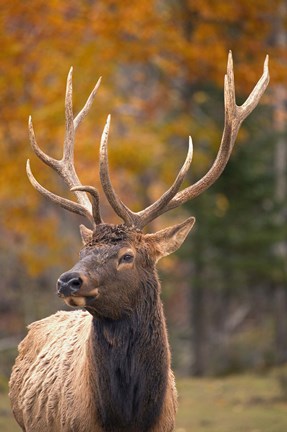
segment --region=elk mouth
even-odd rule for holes
[[[83,307],[87,306],[91,304],[98,298],[99,294],[99,288],[95,288],[90,291],[85,293],[86,292],[80,292],[74,293],[68,296],[60,295],[60,297],[64,299],[65,303],[69,306],[74,307]]]

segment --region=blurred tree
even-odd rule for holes
[[[248,302],[252,309],[244,307],[238,324],[242,324],[247,316],[254,315],[254,309],[259,308],[259,304],[251,300],[259,285],[264,298],[270,296],[277,298],[278,289],[270,293],[269,289],[279,278],[281,289],[276,304],[274,317],[277,324],[277,330],[273,337],[272,344],[277,340],[277,352],[285,350],[286,337],[286,303],[285,298],[286,282],[286,273],[282,258],[274,254],[274,248],[278,241],[282,244],[286,238],[286,230],[282,223],[278,226],[276,219],[281,203],[273,201],[274,193],[286,196],[285,192],[286,172],[286,142],[277,143],[281,149],[275,168],[269,162],[273,157],[277,135],[272,120],[273,116],[270,109],[264,112],[261,108],[259,116],[254,113],[242,130],[238,140],[244,146],[245,142],[250,141],[248,149],[241,147],[219,182],[210,191],[189,205],[198,217],[199,227],[190,240],[191,246],[187,245],[187,259],[193,258],[191,294],[191,321],[193,332],[192,342],[193,348],[192,373],[198,375],[210,372],[222,372],[226,369],[239,366],[227,364],[230,353],[226,352],[226,345],[234,350],[231,341],[238,326],[228,325],[234,312],[234,299],[237,298],[237,311],[240,299],[247,292]],[[279,20],[282,26],[286,26],[280,6],[285,2],[277,2],[278,9],[270,10],[268,4],[266,9],[250,8],[250,4],[242,2],[236,5],[232,2],[229,6],[207,2],[206,13],[209,19],[210,33],[217,36],[223,32],[229,44],[237,47],[236,53],[241,57],[253,55],[254,60],[259,52],[272,50],[283,67],[286,55],[281,46],[273,43],[273,22]],[[218,105],[217,91],[210,82],[197,85],[197,92],[200,96],[202,112],[210,118],[218,119],[218,108],[214,113],[213,97]],[[268,353],[260,353],[257,359],[249,361],[249,366],[270,361],[270,348]],[[240,88],[240,77],[235,80],[239,83],[238,102],[246,91]],[[241,19],[238,20],[238,14],[228,15],[234,7],[240,10]],[[275,67],[275,80],[280,73],[280,68]],[[266,311],[266,306],[261,312],[261,325]],[[208,94],[208,106],[202,95]],[[281,101],[285,94],[279,91]],[[215,357],[219,355],[219,360],[216,365]],[[188,78],[184,90],[189,87]],[[191,36],[195,27],[190,27]],[[274,78],[273,67],[270,75]],[[279,112],[282,117],[282,104]],[[243,153],[246,159],[239,158]],[[213,138],[207,135],[207,141]],[[253,74],[251,69],[247,75]],[[222,14],[219,20],[218,12]]]
[[[274,169],[275,177],[274,196],[278,211],[274,217],[278,231],[286,231],[287,213],[287,206],[286,202],[287,196],[287,142],[286,138],[287,126],[287,88],[281,84],[277,84],[274,88],[274,128],[277,133],[277,138],[274,155]],[[286,283],[287,275],[287,269],[286,265],[287,259],[287,241],[286,234],[279,237],[275,245],[275,255],[281,263],[283,277],[278,278],[274,284],[275,296],[275,325],[277,362],[287,362],[287,287]],[[277,15],[274,19],[273,26],[274,42],[275,46],[282,50],[286,51],[287,45],[286,27],[287,17],[287,10],[286,3],[283,2],[278,5]],[[285,64],[287,60],[283,60]]]

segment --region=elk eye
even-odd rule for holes
[[[119,262],[120,264],[123,263],[129,263],[133,262],[134,257],[132,256],[134,255],[129,254],[125,254],[120,258]]]

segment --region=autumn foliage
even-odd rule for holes
[[[261,74],[265,55],[270,54],[271,89],[261,102],[262,106],[273,106],[273,88],[286,82],[287,70],[287,50],[278,40],[277,30],[280,26],[286,29],[283,0],[239,0],[223,1],[201,0],[165,1],[143,0],[136,2],[118,0],[92,1],[37,0],[23,1],[15,0],[1,4],[0,10],[1,41],[0,82],[1,105],[0,134],[1,168],[0,172],[1,238],[1,257],[9,255],[9,263],[34,277],[38,277],[53,266],[70,262],[76,254],[70,250],[80,244],[74,230],[80,220],[49,204],[33,190],[25,175],[25,161],[30,158],[34,174],[40,182],[56,193],[72,197],[60,181],[33,156],[29,145],[27,129],[28,115],[32,116],[38,143],[49,154],[60,157],[64,134],[64,98],[66,77],[70,66],[74,66],[74,112],[78,112],[100,75],[104,78],[90,114],[76,133],[76,166],[83,183],[99,187],[97,164],[98,143],[107,115],[112,113],[112,125],[110,137],[110,163],[114,186],[130,207],[139,209],[158,197],[172,181],[185,155],[189,134],[195,141],[195,156],[189,180],[195,180],[206,171],[219,144],[223,121],[223,82],[228,50],[233,50],[238,101],[248,94]],[[215,201],[218,214],[228,207],[228,197],[221,193]],[[244,127],[239,136],[239,144],[247,141],[249,132]],[[266,125],[264,118],[256,125],[260,129]],[[112,219],[106,206],[103,213]],[[179,213],[174,212],[170,217],[178,217]],[[15,280],[9,274],[7,280]]]

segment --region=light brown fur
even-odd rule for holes
[[[94,374],[101,372],[95,369],[91,352],[91,342],[90,338],[92,317],[87,311],[73,311],[71,312],[60,312],[30,325],[28,334],[19,347],[19,355],[13,368],[10,383],[10,394],[14,416],[24,431],[33,432],[103,432],[102,428],[97,424],[97,413],[93,391]],[[165,432],[173,430],[176,407],[176,393],[173,373],[170,369],[167,390],[160,419],[151,432]],[[67,330],[73,328],[73,332]]]

